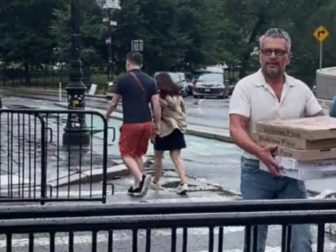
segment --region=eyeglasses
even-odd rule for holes
[[[288,51],[283,49],[277,49],[263,48],[265,49],[261,49],[261,53],[266,56],[270,56],[274,53],[275,56],[283,56],[288,53]]]

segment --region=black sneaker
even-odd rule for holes
[[[140,187],[138,187],[134,189],[133,188],[132,193],[129,194],[130,196],[135,197],[143,197],[141,195],[141,191]]]
[[[128,190],[127,192],[129,196],[130,194],[132,196],[134,192],[135,188],[134,189],[133,184]]]
[[[151,182],[152,177],[149,175],[143,175],[139,185],[139,188],[134,189],[133,191],[133,195],[138,197],[142,197],[146,195],[147,192]]]
[[[135,197],[141,197],[141,191],[140,187],[136,187],[136,189],[133,184],[128,190],[128,195]]]

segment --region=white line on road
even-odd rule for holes
[[[92,242],[92,235],[87,232],[77,232],[74,236],[74,244],[77,245],[86,244],[90,245]],[[132,241],[132,231],[128,230],[123,230],[121,231],[114,231],[113,236],[114,242],[121,241]],[[29,244],[29,240],[26,236],[18,235],[14,235],[12,241],[12,248],[27,247]],[[55,246],[64,246],[68,245],[69,241],[67,233],[62,232],[57,234],[55,238]],[[49,246],[49,241],[48,235],[40,234],[36,234],[34,241],[34,246]],[[193,236],[202,237],[207,235],[209,231],[207,228],[189,228],[188,231],[188,236],[191,237]],[[171,236],[171,230],[167,229],[152,229],[152,238],[158,239],[156,238],[162,237]],[[240,226],[236,227],[232,226],[233,227],[224,227],[224,234],[235,233],[243,233],[244,227]],[[107,231],[102,231],[98,233],[97,238],[97,243],[106,243],[108,240],[108,235]],[[324,251],[335,251],[336,243],[328,241],[324,246]],[[277,252],[281,250],[281,247],[277,246],[275,247],[267,246],[265,252]],[[6,248],[6,240],[4,236],[0,236],[0,249]],[[241,248],[232,248],[230,249],[224,249],[225,252],[241,252]],[[144,238],[146,234],[144,230],[140,230],[137,237]],[[183,231],[181,228],[177,229],[177,234],[181,235]],[[313,245],[313,251],[316,251],[317,245],[315,242]],[[215,227],[214,234],[218,234],[219,229]],[[197,252],[206,252],[206,250],[198,250]],[[275,230],[278,226],[274,226]]]
[[[85,232],[79,232],[75,233],[74,240],[74,244],[88,244],[92,242],[92,235]],[[132,234],[130,230],[125,230],[121,231],[114,231],[113,236],[113,241],[121,241],[132,240]],[[56,235],[55,240],[55,245],[68,245],[69,239],[67,233],[60,232]],[[12,241],[12,247],[24,247],[28,246],[29,242],[29,238],[15,238],[14,234]],[[188,236],[199,235],[204,235],[208,234],[208,228],[192,228],[188,230]],[[36,237],[34,240],[34,246],[48,246],[50,241],[46,233],[46,237]],[[152,229],[152,236],[171,236],[171,230],[167,229]],[[97,236],[97,241],[102,243],[108,241],[108,235],[107,231],[101,231]],[[243,231],[243,227],[224,227],[224,234],[239,232]],[[6,239],[0,236],[0,248],[6,248]],[[146,233],[143,229],[139,233],[140,236],[144,237]],[[177,234],[182,234],[184,230],[180,229],[177,229]],[[218,233],[218,229],[215,229],[214,233],[217,234]],[[38,236],[42,236],[44,234],[38,234]]]

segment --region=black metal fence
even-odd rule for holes
[[[190,203],[160,204],[110,205],[55,206],[33,207],[29,208],[21,207],[12,207],[0,208],[0,235],[0,243],[6,251],[12,251],[14,239],[20,239],[30,251],[156,251],[231,251],[226,248],[230,243],[230,239],[225,239],[225,229],[234,226],[245,226],[249,231],[259,224],[280,225],[282,229],[278,238],[282,252],[289,252],[290,235],[290,224],[311,224],[315,226],[317,240],[314,251],[325,252],[325,229],[326,223],[336,223],[336,200],[281,200],[277,201],[247,201]],[[250,251],[257,251],[256,247],[253,242],[258,234],[253,232],[248,232],[246,238],[250,245]],[[203,228],[207,233],[194,237],[191,230],[196,228]],[[164,239],[162,230],[169,230],[168,239]]]
[[[103,115],[95,111],[69,110],[9,110],[5,109],[0,111],[0,202],[29,201],[40,201],[42,204],[47,201],[78,200],[97,200],[105,202],[106,196],[106,174],[108,161],[107,156],[107,137],[108,131],[107,122]],[[90,143],[85,146],[79,139],[78,143],[63,145],[64,127],[71,126],[74,133],[78,136],[78,132],[89,135]],[[101,187],[94,190],[95,174],[100,174]],[[84,117],[84,124],[79,124],[75,122],[80,117]]]
[[[36,66],[30,66],[28,70],[20,65],[5,65],[0,63],[0,86],[30,86],[39,87],[43,88],[58,87],[60,82],[65,84],[69,82],[69,65],[64,63],[61,64],[51,65],[44,64]],[[88,85],[92,83],[97,83],[101,85],[107,85],[108,80],[106,72],[104,69],[93,67],[85,68],[84,66],[83,71],[83,82]]]
[[[31,85],[44,87],[53,86],[58,86],[58,82],[67,83],[68,81],[68,71],[69,73],[68,65],[64,64],[59,65],[47,65],[31,66],[28,71],[22,66],[12,66],[0,65],[0,84],[3,85],[13,86],[18,85]]]

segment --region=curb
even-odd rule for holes
[[[224,130],[216,128],[210,128],[211,132],[207,131],[204,127],[195,125],[188,125],[187,127],[186,134],[192,135],[200,137],[212,139],[229,143],[233,143],[233,141],[228,132]],[[118,112],[119,111],[114,111],[110,118],[121,120],[122,120],[122,113]],[[67,108],[67,103],[55,102],[54,105],[64,108]]]
[[[49,184],[54,187],[57,186],[59,187],[67,185],[72,185],[80,183],[87,183],[91,182],[92,183],[101,182],[102,180],[103,175],[101,169],[97,169],[90,172],[91,171],[82,172],[80,176],[78,173],[74,173],[70,175],[70,178],[66,177],[62,178],[58,180],[58,184],[55,184],[55,180],[48,183]],[[121,165],[118,165],[107,168],[106,177],[107,180],[112,179],[116,177],[124,176],[129,174],[129,172],[124,164],[119,164]]]
[[[197,128],[197,126],[192,125],[188,125],[187,128],[186,133],[192,135],[207,138],[221,141],[229,143],[234,143],[233,139],[227,134],[219,132],[214,132],[215,131],[219,131],[219,129],[211,129],[213,132],[210,132]]]
[[[213,128],[209,129],[201,126],[189,124],[187,128],[186,133],[192,135],[212,139],[229,143],[233,143],[233,141],[229,134],[228,130],[224,130],[219,128]],[[1,91],[5,93],[8,91],[15,91],[15,89],[20,90],[21,97],[25,97],[34,98],[33,96],[40,95],[50,95],[50,93],[57,96],[59,90],[55,90],[47,89],[49,90],[37,89],[33,89],[7,88],[9,89],[0,88]],[[99,100],[107,98],[105,95],[94,95],[84,94],[91,99],[97,99]],[[111,118],[122,120],[122,114],[118,111],[114,111]],[[54,105],[64,108],[68,107],[66,102],[58,102],[60,101],[54,103]],[[62,95],[66,96],[66,91],[62,90]],[[51,100],[57,100],[56,98]],[[97,110],[96,108],[92,110]],[[211,132],[207,131],[210,130]]]
[[[67,102],[56,102],[58,99],[58,90],[49,90],[17,88],[7,87],[0,87],[1,93],[6,94],[11,94],[11,96],[14,91],[20,93],[20,97],[32,98],[36,98],[39,94],[41,96],[45,95],[50,97],[43,97],[43,99],[48,100],[55,101],[54,105],[64,108],[67,108]],[[188,125],[186,133],[190,135],[212,139],[229,143],[233,143],[233,141],[229,134],[228,130],[225,130],[217,128],[206,128],[201,126],[195,125]],[[70,182],[67,177],[64,181],[59,183],[60,186],[63,186],[67,184],[75,184],[79,182],[99,182],[102,177],[102,173],[97,170],[90,174],[91,179],[87,173],[83,173],[80,177],[78,173],[71,174]],[[122,176],[129,174],[125,165],[118,165],[113,167],[109,167],[107,170],[107,180],[115,177]],[[106,100],[106,95],[90,95],[86,93],[85,96],[91,99],[96,99],[101,101],[102,99]],[[120,120],[122,119],[122,115],[119,111],[114,111],[111,117],[112,118]],[[307,188],[307,192],[312,195],[318,195],[320,192],[313,190]],[[323,100],[322,104],[326,108],[330,101]],[[67,94],[66,91],[62,90],[62,97],[65,98]],[[55,96],[55,99],[51,99],[51,95]],[[54,185],[53,181],[48,184]],[[91,109],[94,110],[99,110],[97,109]]]
[[[0,90],[3,92],[13,92],[20,91],[21,94],[19,95],[23,94],[30,95],[28,94],[39,95],[49,95],[58,96],[59,94],[59,89],[42,89],[36,88],[38,89],[32,88],[12,87],[4,86],[2,87],[0,87]],[[86,98],[87,97],[100,98],[105,99],[106,97],[106,95],[99,94],[95,95],[90,95],[92,94],[85,93]],[[67,96],[67,92],[63,87],[62,89],[62,96],[66,97]]]

